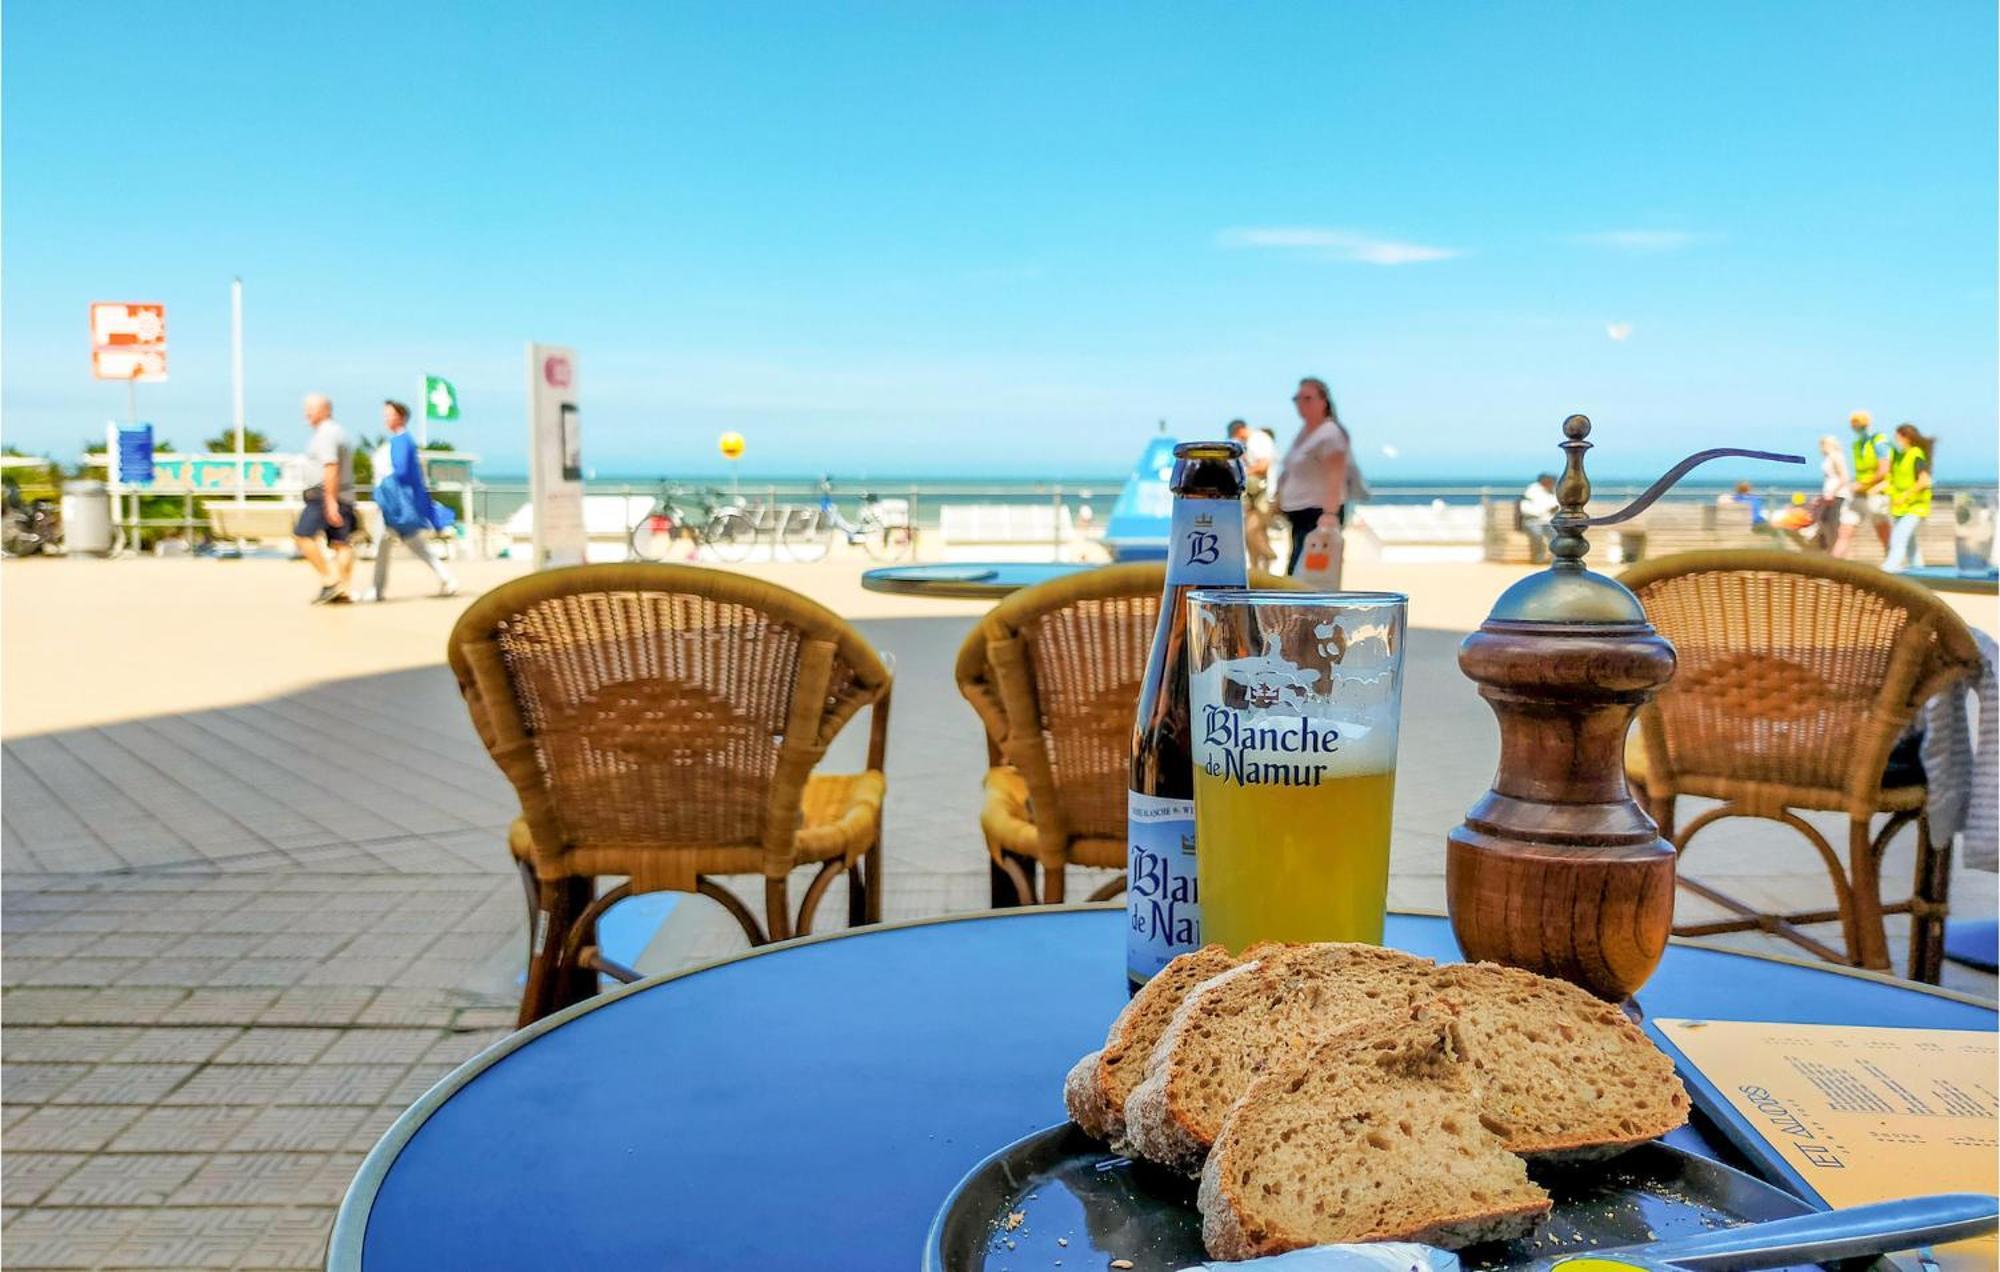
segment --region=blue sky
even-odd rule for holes
[[[1807,450],[1858,406],[1941,435],[1941,478],[1990,477],[1995,467],[1995,11],[1985,0],[1926,3],[995,5],[158,4],[130,24],[57,0],[14,0],[4,13],[4,435],[17,446],[68,453],[123,408],[124,388],[89,379],[86,307],[94,298],[166,301],[174,378],[141,390],[141,412],[184,446],[228,422],[228,278],[246,279],[250,422],[297,446],[299,395],[324,389],[350,424],[373,428],[380,397],[409,396],[427,369],[457,381],[468,417],[452,436],[498,471],[522,468],[526,339],[577,346],[589,466],[603,473],[715,472],[721,430],[747,434],[746,473],[1093,475],[1123,470],[1159,420],[1193,437],[1238,414],[1288,433],[1296,377],[1326,375],[1375,477],[1518,477],[1552,463],[1559,419],[1576,409],[1596,417],[1605,475],[1639,475],[1701,445],[1740,443]]]

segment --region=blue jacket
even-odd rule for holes
[[[425,482],[415,443],[406,431],[392,434],[389,440],[389,470],[377,476],[374,497],[388,527],[400,535],[428,529],[446,529],[456,520],[451,510],[433,502]]]

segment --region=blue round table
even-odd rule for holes
[[[1034,585],[1098,567],[1095,563],[1067,562],[994,562],[986,563],[944,563],[885,567],[868,570],[861,576],[864,589],[884,593],[919,595],[943,598],[997,598]]]
[[[1064,1117],[1060,1083],[1075,1058],[1098,1045],[1125,998],[1122,906],[1014,909],[812,938],[613,991],[508,1037],[451,1074],[398,1121],[368,1156],[341,1207],[330,1241],[329,1268],[386,1272],[403,1269],[902,1268],[916,1266],[936,1207],[962,1175],[991,1151]],[[1992,1008],[1877,976],[1677,945],[1639,997],[1648,1015],[1993,1030]],[[1392,914],[1387,943],[1444,960],[1459,957],[1444,919]],[[1675,1133],[1683,1146],[1728,1156],[1691,1127]]]

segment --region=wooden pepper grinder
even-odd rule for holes
[[[1551,566],[1503,592],[1483,626],[1462,643],[1458,661],[1498,716],[1502,750],[1494,784],[1448,837],[1446,885],[1452,927],[1466,958],[1509,964],[1570,981],[1611,1002],[1625,1002],[1654,972],[1670,935],[1675,893],[1675,852],[1630,795],[1624,774],[1625,738],[1635,712],[1675,674],[1675,650],[1648,622],[1637,597],[1615,580],[1585,568],[1585,527],[1622,522],[1642,511],[1696,465],[1726,455],[1804,463],[1803,458],[1729,448],[1702,452],[1679,463],[1626,509],[1594,520],[1584,513],[1591,489],[1583,467],[1591,421],[1575,414],[1563,422],[1565,470],[1556,490],[1561,507],[1552,519]]]

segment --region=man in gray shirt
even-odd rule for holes
[[[305,505],[294,529],[301,555],[316,569],[322,585],[312,604],[344,603],[351,600],[350,587],[355,559],[349,539],[356,521],[352,443],[343,429],[333,420],[330,398],[316,392],[304,398],[304,416],[314,433],[306,449],[310,485],[304,494]],[[327,550],[322,551],[322,536]]]

